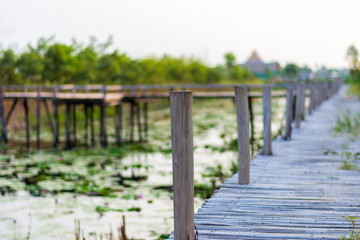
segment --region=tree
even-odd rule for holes
[[[226,67],[229,69],[233,67],[235,64],[236,57],[235,57],[233,53],[229,52],[224,55]]]
[[[292,80],[297,76],[299,69],[299,68],[296,64],[292,63],[287,63],[284,69],[283,70],[284,75],[288,77],[288,78]]]
[[[52,83],[64,84],[65,83],[71,83],[76,84],[76,82],[71,81],[73,75],[76,70],[74,59],[72,55],[73,51],[74,51],[72,46],[65,45],[65,44],[56,43],[48,47],[44,57],[44,61],[43,82],[48,81]]]
[[[12,49],[7,49],[9,50],[4,51],[1,58],[0,59],[0,76],[1,84],[15,84],[19,83],[20,79],[20,75],[18,74],[16,65],[17,57]]]
[[[33,49],[29,49],[29,52],[25,52],[21,54],[17,62],[18,69],[21,76],[25,82],[32,84],[38,84],[41,80],[41,75],[44,69],[43,58],[39,53]]]
[[[358,50],[354,47],[356,46],[351,45],[348,49],[347,54],[347,56],[350,60],[350,64],[352,68],[351,72],[352,71],[354,71],[358,70]]]

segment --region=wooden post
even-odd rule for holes
[[[253,147],[255,139],[254,137],[255,133],[254,124],[254,118],[252,102],[252,98],[248,96],[248,106],[250,118],[250,124],[251,130],[250,141],[252,152],[254,152],[254,145]]]
[[[173,183],[174,225],[174,239],[179,240],[194,240],[194,173],[193,150],[192,112],[192,92],[184,91],[170,93],[171,126],[172,146]]]
[[[306,96],[305,94],[306,88],[304,83],[302,83],[301,86],[301,120],[305,120],[305,104]]]
[[[325,100],[329,98],[329,87],[328,80],[325,80],[324,85],[325,96]]]
[[[89,120],[88,105],[87,103],[84,104],[84,108],[85,124],[85,132],[84,139],[85,145],[88,145],[88,127],[89,123],[88,125]]]
[[[249,124],[248,91],[246,87],[235,87],[235,102],[237,115],[238,135],[238,184],[249,184],[250,157],[249,134]]]
[[[293,95],[292,102],[292,121],[295,121],[296,117],[296,99],[297,99],[296,95],[296,91],[293,90],[293,94],[291,95]]]
[[[71,145],[70,132],[70,114],[71,110],[70,107],[70,103],[67,102],[66,105],[66,121],[65,125],[66,131],[66,149],[71,149]]]
[[[271,87],[269,86],[264,86],[263,89],[263,123],[264,127],[263,134],[263,149],[261,153],[263,155],[272,155],[271,146],[272,137],[271,132]]]
[[[148,102],[144,102],[143,110],[144,122],[144,136],[146,142],[148,139]]]
[[[283,139],[288,140],[292,139],[291,138],[291,131],[292,115],[293,117],[292,110],[293,110],[292,107],[293,89],[287,89],[286,98],[286,108],[285,125],[285,134],[283,138]]]
[[[100,136],[102,146],[105,147],[107,146],[107,139],[106,122],[106,87],[104,84],[102,87],[103,98],[100,104],[100,115],[101,121],[100,119],[101,128],[101,132]]]
[[[8,142],[7,132],[5,119],[4,110],[4,98],[3,89],[0,85],[0,114],[2,130],[1,139],[2,140],[4,140],[4,143],[7,144]],[[1,144],[1,141],[0,142]]]
[[[57,93],[57,87],[53,88],[53,98],[52,100],[54,112],[53,111],[54,117],[54,127],[53,131],[54,137],[54,147],[56,148],[58,146],[59,140],[59,128],[58,111]]]
[[[135,112],[134,114],[135,110],[134,112],[135,105],[134,102],[131,102],[130,105],[130,115],[129,119],[130,123],[130,142],[133,142],[134,140],[134,118]]]
[[[94,122],[94,107],[93,102],[90,106],[90,123],[91,139],[91,143],[93,147],[95,144],[95,137]]]
[[[25,116],[26,130],[26,147],[29,148],[30,148],[30,130],[29,115],[28,110],[27,99],[25,98],[23,103],[25,112]]]
[[[122,114],[121,103],[119,103],[119,104],[115,106],[115,135],[116,143],[118,146],[121,142],[121,122]]]
[[[322,86],[321,82],[318,82],[317,85],[318,94],[317,99],[318,97],[317,101],[317,105],[320,106],[322,102],[323,97],[322,96],[323,92],[322,90]]]
[[[73,146],[76,147],[77,141],[76,133],[77,129],[75,128],[77,128],[76,115],[76,103],[73,103],[72,106],[72,115],[73,131]]]
[[[37,102],[36,113],[37,117],[36,132],[36,143],[37,149],[40,149],[40,120],[41,122],[40,108],[41,101],[40,94],[40,89],[41,88],[37,87]]]
[[[139,142],[142,142],[143,141],[142,134],[141,116],[141,111],[140,107],[141,107],[140,103],[136,103],[136,114],[137,118],[138,130],[138,138]]]
[[[301,85],[297,85],[296,90],[296,102],[295,119],[295,126],[296,128],[300,128],[301,116],[301,102],[302,100],[301,95],[302,88],[301,90]]]
[[[315,108],[315,88],[314,83],[310,83],[310,98],[309,109],[308,109],[310,116]]]

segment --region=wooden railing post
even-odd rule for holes
[[[250,156],[249,135],[249,119],[248,96],[248,91],[246,87],[235,87],[235,102],[237,115],[238,135],[238,184],[248,184],[249,182]]]
[[[179,240],[194,240],[194,172],[193,149],[192,113],[192,92],[186,91],[170,92],[171,127],[172,145],[173,186],[174,219],[174,239]]]
[[[292,108],[293,90],[292,88],[288,88],[286,94],[286,108],[285,125],[285,134],[283,138],[286,140],[290,140],[291,138],[291,126],[293,113],[292,112],[293,109]]]
[[[320,106],[322,102],[322,93],[321,82],[317,82],[317,106]]]
[[[302,96],[301,98],[302,92],[302,88],[300,84],[296,86],[296,102],[295,119],[295,128],[300,128],[301,118],[301,108]]]
[[[315,108],[315,96],[316,98],[315,93],[315,88],[314,83],[310,83],[310,96],[309,111],[310,116]]]
[[[270,155],[272,154],[271,147],[272,138],[271,131],[271,87],[269,86],[264,86],[263,89],[263,123],[264,127],[263,132],[263,148],[261,154],[264,155]]]
[[[306,115],[305,113],[306,107],[305,105],[306,95],[305,91],[306,93],[306,88],[304,83],[301,83],[301,120],[305,120],[305,116]]]
[[[58,146],[59,140],[59,127],[58,110],[57,93],[57,87],[54,87],[53,90],[53,96],[52,100],[53,104],[54,124],[54,129],[53,127],[54,135],[54,147],[56,148]]]
[[[36,143],[37,149],[40,149],[40,130],[41,114],[40,106],[41,100],[40,92],[40,88],[38,85],[36,89],[37,95],[37,102],[36,113],[37,117],[36,130]]]
[[[3,89],[0,85],[0,115],[2,130],[1,138],[0,139],[4,141],[5,144],[9,143],[8,142],[7,132],[5,119],[4,110],[4,96]],[[1,144],[1,140],[0,142]]]

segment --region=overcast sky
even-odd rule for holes
[[[289,61],[302,65],[307,64],[315,69],[323,65],[330,67],[347,67],[346,51],[351,43],[360,48],[360,33],[359,24],[360,0],[344,0],[340,1],[324,0],[249,0],[245,1],[235,0],[214,1],[210,0],[131,0],[127,1],[115,0],[94,1],[90,0],[0,0],[0,43],[1,47],[15,46],[18,51],[25,49],[27,43],[34,43],[41,37],[55,36],[57,41],[70,43],[72,38],[85,42],[93,35],[103,42],[111,34],[114,38],[114,47],[134,57],[161,56],[166,53],[175,56],[194,56],[212,65],[222,63],[224,53],[230,51],[236,55],[238,62],[244,62],[253,50],[257,50],[260,56],[266,61],[278,60],[282,65]]]

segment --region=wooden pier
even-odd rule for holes
[[[123,142],[127,141],[131,142],[136,141],[142,142],[147,140],[148,134],[148,102],[158,99],[169,99],[169,92],[175,90],[192,90],[194,98],[225,98],[234,99],[234,85],[215,85],[207,84],[205,85],[147,85],[125,86],[84,85],[36,86],[0,85],[0,116],[2,133],[0,137],[0,142],[8,143],[9,139],[7,132],[7,126],[11,119],[12,114],[16,106],[22,103],[25,117],[26,141],[27,148],[29,148],[31,140],[29,114],[29,101],[36,101],[36,146],[39,150],[41,141],[40,137],[41,125],[41,109],[45,109],[47,120],[46,124],[49,126],[53,135],[53,146],[57,148],[61,140],[60,136],[59,115],[65,115],[65,139],[61,142],[64,142],[67,149],[74,147],[80,142],[86,145],[94,145],[98,142],[105,147],[108,145],[108,138],[106,122],[107,116],[106,117],[107,108],[111,107],[115,107],[115,143],[119,145]],[[253,120],[252,111],[252,99],[257,98],[262,98],[262,89],[263,85],[246,85],[248,92],[250,116]],[[271,92],[271,97],[281,98],[286,96],[286,89],[295,88],[296,84],[274,84],[270,86],[278,91]],[[123,104],[129,104],[129,136],[124,136],[123,129]],[[94,108],[99,109],[100,115],[98,120],[100,126],[98,132],[95,134],[94,121]],[[78,124],[77,116],[80,108],[84,115],[85,123]],[[80,125],[85,127],[84,131],[85,135],[79,140],[78,132]],[[4,109],[4,101],[10,101],[11,105],[8,109]],[[65,106],[65,112],[59,112],[60,106]],[[135,128],[139,130],[136,138],[135,134]],[[250,136],[254,136],[253,130]],[[336,87],[334,83],[332,87]],[[253,127],[253,121],[251,123]]]
[[[271,142],[271,154],[258,154],[251,162],[249,167],[245,162],[249,160],[248,149],[244,145],[248,146],[249,138],[246,128],[246,120],[238,118],[239,130],[239,172],[224,182],[219,189],[210,198],[205,201],[192,219],[183,224],[176,214],[185,203],[178,204],[174,202],[175,236],[171,234],[170,239],[243,239],[337,239],[342,236],[349,234],[353,229],[350,223],[343,218],[350,216],[360,217],[360,171],[339,170],[343,160],[343,156],[327,154],[332,151],[339,152],[348,151],[343,149],[344,144],[348,144],[349,151],[359,152],[360,139],[351,142],[344,136],[336,136],[331,130],[335,123],[338,116],[344,113],[348,109],[353,112],[360,112],[360,103],[356,100],[352,101],[346,98],[344,89],[337,95],[330,94],[327,100],[327,91],[319,90],[314,94],[313,90],[314,85],[310,85],[310,103],[307,113],[299,101],[295,110],[302,112],[295,114],[297,118],[302,114],[306,115],[305,120],[290,122],[294,129],[285,130],[284,136],[280,136]],[[175,192],[183,199],[188,199],[190,193],[174,182],[174,198],[176,197]],[[186,224],[188,232],[177,232],[178,224],[182,227]],[[247,111],[246,105],[238,103],[238,110]],[[287,119],[291,119],[292,113],[289,104],[287,110]],[[177,176],[181,176],[180,169],[177,169]],[[291,100],[291,90],[287,96]],[[194,234],[194,238],[185,238]],[[186,160],[178,157],[177,161]],[[180,214],[187,216],[186,211]],[[269,107],[264,105],[264,111]],[[185,164],[180,162],[179,167]],[[236,99],[241,102],[241,97]]]

